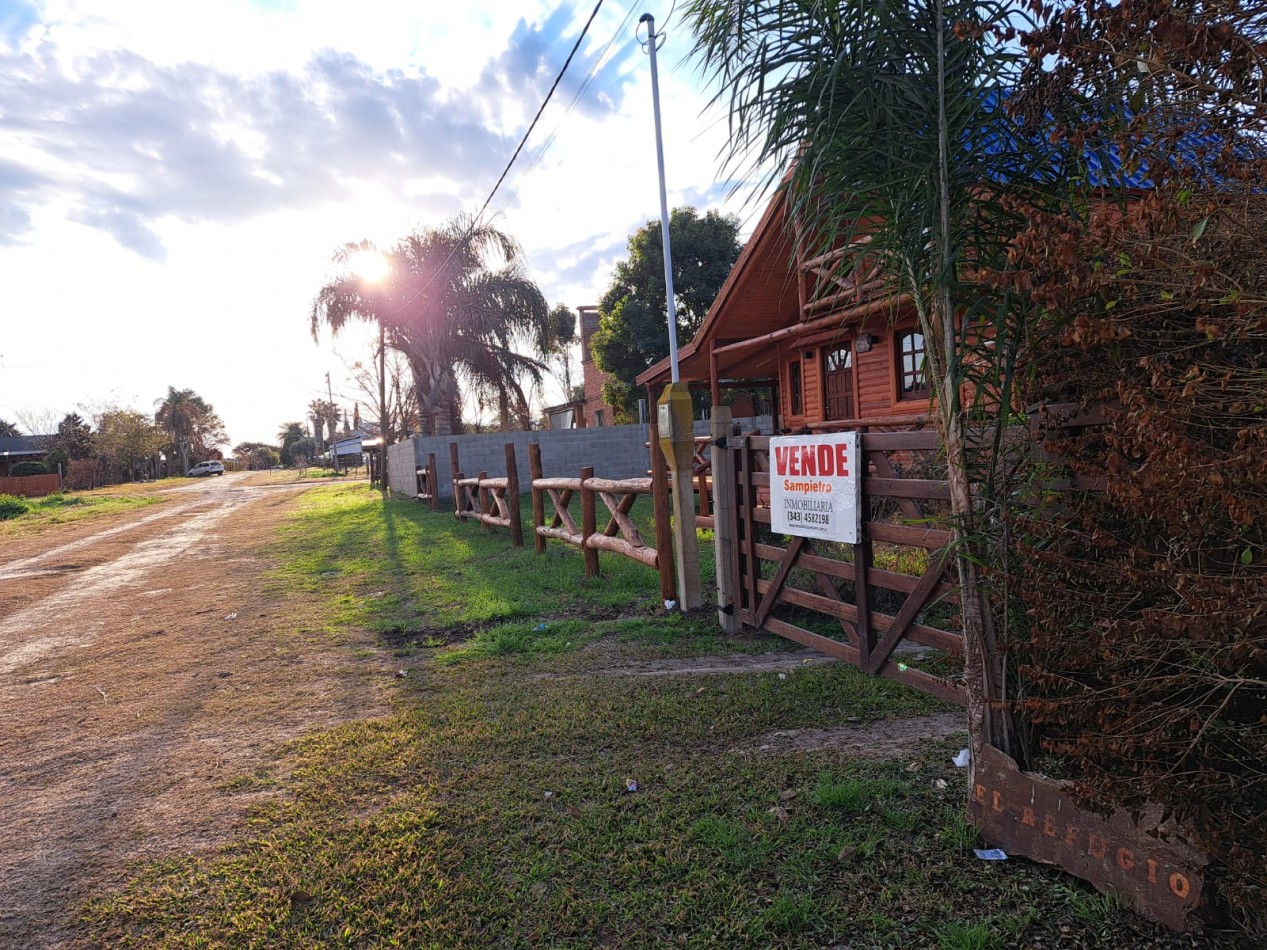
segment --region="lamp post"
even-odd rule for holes
[[[666,292],[666,308],[672,382],[665,389],[657,403],[657,424],[660,446],[665,455],[672,481],[672,500],[674,527],[674,551],[679,606],[684,612],[703,606],[699,569],[699,557],[694,514],[694,494],[690,476],[694,454],[693,417],[689,387],[680,381],[676,327],[676,315],[670,235],[670,221],[666,190],[656,53],[659,37],[656,33],[654,17],[649,13],[641,15],[639,24],[647,23],[649,36],[646,45],[650,58],[652,91]]]

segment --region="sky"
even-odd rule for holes
[[[361,332],[314,342],[308,328],[312,298],[334,272],[331,255],[342,243],[367,239],[387,248],[411,231],[480,210],[594,8],[590,1],[474,0],[447,3],[370,0],[0,0],[0,420],[51,419],[118,406],[149,413],[169,386],[194,389],[220,412],[232,444],[274,440],[284,422],[304,419],[309,401],[325,397],[327,372],[337,402],[371,404],[350,378],[349,366],[369,358],[372,343]],[[670,3],[605,1],[574,61],[490,208],[491,221],[524,245],[528,270],[552,305],[597,303],[633,230],[659,215],[649,63],[634,34],[639,15],[650,11],[667,34],[658,55],[669,204],[734,212],[750,224],[753,209],[722,175],[726,116],[707,109],[708,94],[688,54],[691,36]]]

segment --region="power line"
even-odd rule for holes
[[[481,217],[513,166],[572,61],[604,1],[598,0],[569,54],[537,112],[507,165],[474,220],[476,224]]]
[[[478,212],[472,219],[465,236],[469,236],[479,224],[480,219],[500,187],[505,180],[566,72],[602,5],[603,0],[598,0],[572,48],[514,153]],[[393,313],[400,313],[426,292],[437,278],[438,274],[444,271],[457,252],[457,245],[450,252],[443,265],[437,269],[423,286],[398,306],[393,309]]]

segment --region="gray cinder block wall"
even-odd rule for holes
[[[409,497],[417,497],[416,469],[426,466],[429,453],[435,453],[442,497],[451,498],[450,442],[458,443],[461,470],[469,478],[485,470],[492,477],[503,477],[505,473],[505,444],[514,443],[521,491],[529,491],[531,481],[527,446],[534,441],[540,443],[545,477],[576,477],[584,466],[594,466],[596,476],[608,478],[643,477],[649,472],[650,460],[647,445],[649,430],[645,424],[526,432],[506,432],[475,435],[422,437],[407,440],[388,448],[388,473],[391,490]]]

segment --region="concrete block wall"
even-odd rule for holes
[[[544,473],[548,477],[576,477],[584,466],[594,466],[596,476],[611,478],[641,477],[648,473],[650,461],[647,445],[649,431],[646,425],[628,425],[562,430],[544,430],[529,432],[510,432],[460,436],[419,437],[388,447],[389,483],[393,491],[416,498],[416,468],[426,466],[429,452],[436,455],[441,497],[451,498],[450,442],[458,443],[461,470],[469,478],[485,470],[492,477],[503,477],[505,473],[505,443],[514,443],[521,490],[527,492],[531,486],[527,446],[534,441],[540,443]]]

